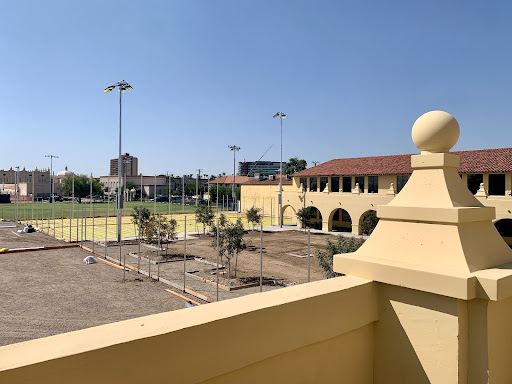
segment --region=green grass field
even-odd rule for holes
[[[24,221],[33,219],[38,220],[52,218],[72,218],[82,217],[82,208],[84,213],[83,217],[106,217],[108,211],[108,216],[117,216],[115,202],[105,203],[87,203],[55,202],[53,207],[49,202],[41,202],[31,203],[18,203],[18,219]],[[169,204],[165,203],[143,202],[142,205],[153,213],[169,214]],[[15,220],[15,204],[10,204],[0,204],[0,219],[7,220]],[[189,205],[171,204],[171,213],[193,213],[195,210],[195,205]],[[125,202],[122,215],[127,216],[131,215],[134,207],[139,206],[141,202]],[[52,213],[54,208],[55,214]],[[216,207],[212,208],[216,211]]]

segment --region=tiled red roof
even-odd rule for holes
[[[246,185],[278,185],[280,184],[279,177],[280,176],[276,175],[277,178],[273,180],[268,179],[264,180],[257,180],[259,179],[252,178],[248,181],[243,184]],[[286,177],[283,177],[282,184],[285,185],[290,185],[293,183],[291,179],[287,179]]]
[[[210,184],[218,184],[216,183],[223,184],[232,184],[233,182],[233,176],[224,176],[218,179],[210,180]],[[251,178],[247,176],[235,176],[235,184],[242,184],[250,180]]]
[[[294,177],[317,176],[334,176],[341,175],[345,176],[366,175],[379,175],[412,174],[411,161],[411,154],[406,155],[396,155],[354,158],[336,159],[318,165],[292,175]],[[512,172],[512,148],[501,148],[497,149],[490,149],[459,151],[451,152],[460,156],[460,166],[457,172],[464,173]]]

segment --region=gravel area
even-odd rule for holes
[[[0,303],[0,345],[5,345],[123,320],[163,312],[184,308],[185,301],[164,291],[168,286],[132,272],[126,272],[126,282],[123,282],[123,271],[101,263],[87,265],[82,260],[91,254],[79,248],[62,249],[15,253],[0,254]],[[0,228],[0,248],[14,248],[66,244],[55,240],[44,234],[34,233],[17,236],[11,228]],[[13,223],[0,222],[0,226],[9,225]]]

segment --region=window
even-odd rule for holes
[[[468,174],[467,177],[467,186],[469,190],[470,190],[472,194],[476,194],[480,187],[480,184],[483,183],[483,174]]]
[[[317,178],[315,177],[311,177],[310,180],[310,191],[312,192],[316,192],[317,190]]]
[[[378,193],[378,176],[369,176],[368,179],[368,193]]]
[[[352,190],[352,177],[343,177],[343,182],[342,191],[345,192],[351,192]]]
[[[320,177],[320,192],[323,192],[325,189],[327,185],[328,181],[328,177]]]
[[[331,177],[331,192],[339,192],[339,177]]]
[[[409,176],[407,175],[397,175],[397,193],[399,193],[403,188],[407,182],[409,178]]]
[[[505,195],[505,174],[489,174],[489,195]]]
[[[306,177],[301,177],[300,180],[299,188],[301,183],[304,188],[305,190],[307,187],[307,179]]]
[[[364,184],[365,180],[364,176],[356,176],[355,179],[355,183],[359,185],[361,192],[364,193],[364,189],[365,185]]]

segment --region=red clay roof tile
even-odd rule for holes
[[[335,159],[319,165],[291,175],[295,177],[318,176],[331,176],[378,175],[407,174],[412,174],[410,154],[405,155],[397,155],[353,158]],[[460,173],[477,173],[512,172],[512,148],[500,148],[496,149],[485,149],[479,150],[457,151],[451,152],[460,155],[460,166],[457,171]]]

